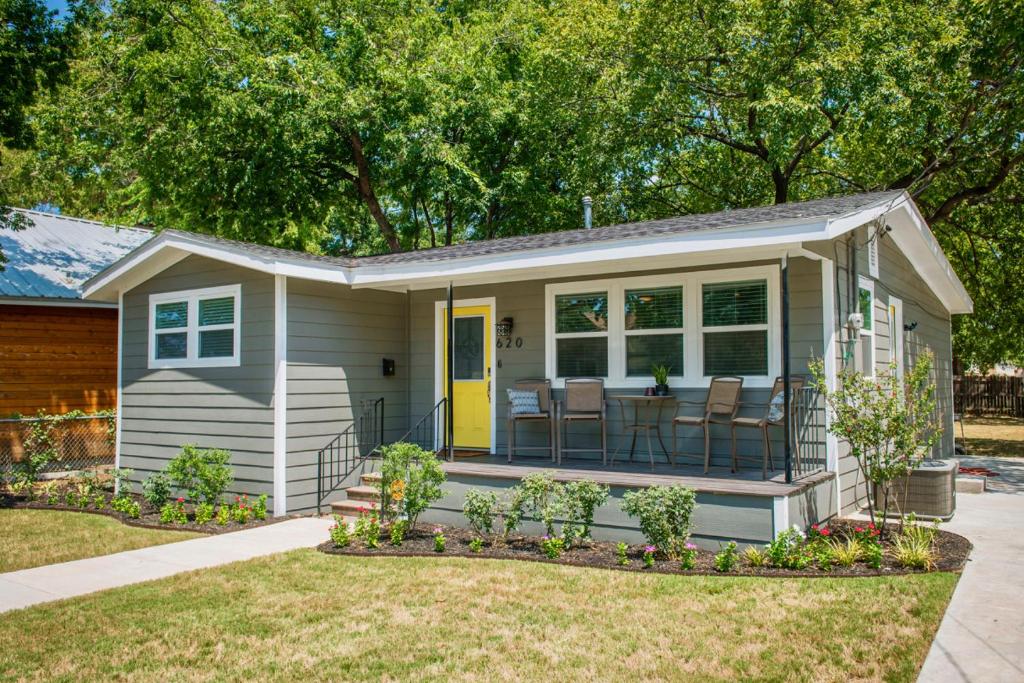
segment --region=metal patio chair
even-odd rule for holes
[[[567,431],[567,425],[571,423],[592,421],[600,423],[602,464],[607,465],[607,420],[604,396],[604,383],[602,379],[574,378],[565,380],[564,400],[558,403],[558,422],[557,431],[558,453],[557,460],[560,465],[564,453],[597,452],[592,448],[566,448],[567,433],[563,435],[563,430]]]
[[[704,474],[708,472],[710,464],[710,425],[715,424],[730,425],[738,410],[744,378],[735,376],[717,376],[712,378],[705,402],[678,401],[676,414],[672,421],[672,465],[675,466],[679,454],[677,448],[677,431],[679,427],[701,427],[704,438]],[[679,411],[685,406],[703,406],[703,413],[699,415],[680,415]]]
[[[538,395],[539,413],[514,414],[511,400],[508,406],[507,426],[508,440],[508,462],[512,462],[513,456],[519,451],[548,451],[552,462],[556,462],[555,408],[552,398],[550,379],[523,379],[514,381],[513,389],[523,391],[536,391]],[[519,422],[537,422],[545,420],[548,424],[548,446],[519,446],[516,442],[516,427]]]
[[[774,467],[769,436],[769,427],[784,427],[786,411],[777,419],[772,419],[772,403],[782,400],[777,398],[783,394],[784,389],[783,377],[777,377],[774,382],[769,397],[769,403],[744,403],[743,406],[761,406],[766,410],[761,417],[734,417],[732,421],[732,472],[737,471],[739,462],[757,462],[756,458],[748,456],[738,456],[736,449],[736,428],[751,428],[761,430],[763,443],[761,456],[762,478],[767,480],[767,473],[769,468],[774,471]],[[790,377],[791,392],[788,412],[790,416],[794,415],[798,393],[805,385],[806,379],[802,377]],[[796,430],[791,430],[795,444],[795,453],[800,454],[799,437]]]

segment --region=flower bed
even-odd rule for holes
[[[744,576],[817,577],[893,575],[928,571],[903,566],[897,561],[892,541],[883,542],[881,564],[875,569],[861,559],[847,567],[831,564],[827,569],[812,561],[801,569],[776,566],[754,566],[742,550],[736,551],[734,564],[725,571],[716,569],[721,552],[686,548],[682,554],[692,560],[692,569],[683,570],[684,559],[670,559],[655,552],[653,546],[646,544],[630,545],[596,541],[581,541],[553,556],[550,537],[512,536],[505,541],[495,537],[484,540],[470,530],[454,527],[427,527],[422,524],[407,533],[399,546],[391,543],[386,529],[379,534],[376,548],[370,547],[358,533],[342,534],[348,544],[339,547],[334,539],[321,544],[318,549],[327,554],[377,556],[450,556],[537,561],[616,570],[682,574],[724,574]],[[931,571],[958,571],[962,569],[972,546],[964,537],[936,529],[932,546],[935,558]],[[826,538],[837,538],[856,535],[855,529],[862,529],[861,533],[870,534],[871,530],[863,523],[846,520],[837,520],[824,529]],[[898,538],[897,525],[891,525],[889,538]],[[438,536],[443,537],[443,552],[437,552]]]
[[[271,524],[284,519],[265,516],[261,519],[249,515],[247,521],[241,523],[231,516],[224,525],[217,522],[216,517],[204,523],[196,523],[195,507],[181,503],[185,516],[185,521],[162,521],[161,510],[151,506],[139,495],[124,496],[119,499],[138,506],[138,515],[115,509],[115,505],[122,507],[123,503],[118,503],[110,490],[93,492],[84,497],[79,494],[75,483],[59,483],[43,493],[37,493],[32,497],[22,494],[16,495],[12,494],[0,495],[0,507],[10,508],[41,509],[106,515],[132,526],[216,534],[224,533]],[[237,502],[227,506],[237,510]]]

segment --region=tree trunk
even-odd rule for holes
[[[445,216],[445,246],[449,246],[452,244],[453,234],[453,204],[447,190],[444,194]]]
[[[363,153],[363,145],[358,133],[352,132],[350,136],[350,143],[357,170],[357,175],[353,181],[359,194],[382,233],[391,251],[396,252],[401,251],[401,246],[396,231],[380,205],[370,180],[370,172],[369,165]]]
[[[785,174],[777,167],[772,169],[771,175],[775,191],[774,204],[783,204],[788,202],[789,177]]]

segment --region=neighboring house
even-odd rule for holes
[[[567,376],[603,376],[607,394],[643,393],[654,361],[672,365],[671,390],[678,398],[703,402],[711,375],[744,375],[743,403],[764,403],[784,364],[783,321],[787,316],[791,375],[807,375],[809,358],[823,357],[830,383],[842,365],[874,375],[893,360],[901,373],[924,348],[934,351],[941,420],[947,430],[934,455],[952,455],[951,314],[971,312],[972,303],[908,194],[885,192],[471,243],[450,247],[361,258],[323,257],[168,230],[87,282],[84,295],[91,301],[120,302],[123,328],[119,460],[141,477],[160,468],[186,442],[231,449],[238,490],[269,494],[275,514],[309,511],[356,479],[365,463],[357,457],[379,440],[439,441],[434,426],[444,423],[439,400],[446,395],[445,337],[447,298],[454,300],[454,446],[486,454],[446,463],[448,496],[429,513],[432,519],[456,521],[467,485],[504,489],[525,473],[524,462],[552,468],[544,458],[505,465],[507,390],[517,378],[552,379],[557,399]],[[763,482],[759,466],[729,473],[729,428],[714,428],[712,469],[659,465],[654,476],[646,466],[575,460],[551,471],[563,479],[583,476],[611,483],[614,499],[629,487],[678,482],[698,489],[697,538],[712,547],[722,538],[762,543],[790,524],[806,524],[855,509],[864,496],[855,462],[826,431],[820,397],[804,388],[793,423],[801,445],[792,449],[790,482],[781,471],[781,445],[776,443],[775,475]],[[614,505],[598,512],[596,535],[628,539],[635,531]],[[608,409],[610,450],[630,443],[617,402]],[[703,451],[701,432],[689,429],[679,443],[686,453]],[[521,427],[520,443],[546,441],[546,426]],[[747,454],[760,453],[760,436],[748,429],[738,447]],[[593,443],[598,430],[587,424],[573,432],[574,444]],[[749,406],[744,414],[764,415],[764,406]],[[379,398],[374,414],[360,408]]]
[[[117,333],[117,304],[82,300],[80,284],[146,241],[153,235],[149,230],[112,227],[96,222],[33,211],[16,209],[31,222],[23,231],[0,230],[0,248],[8,260],[0,276],[0,416],[47,414],[60,414],[73,410],[96,411],[116,407]]]

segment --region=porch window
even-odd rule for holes
[[[681,377],[684,373],[685,344],[684,331],[685,323],[683,286],[638,289],[626,289],[624,295],[624,311],[626,359],[626,376],[631,377],[650,377],[652,365],[663,365],[670,368],[670,374]]]
[[[150,343],[149,368],[230,366],[239,364],[240,302],[240,285],[150,295]]]
[[[874,377],[875,371],[875,342],[874,319],[874,283],[869,279],[861,277],[858,283],[858,309],[863,318],[863,325],[860,331],[859,340],[859,360],[860,372],[867,377]]]
[[[557,374],[561,377],[608,377],[608,322],[609,318],[608,293],[604,291],[575,294],[563,294],[555,296],[555,333]]]
[[[768,374],[768,288],[766,279],[748,281],[703,283],[702,288],[702,320],[703,376],[726,375],[764,376]]]

